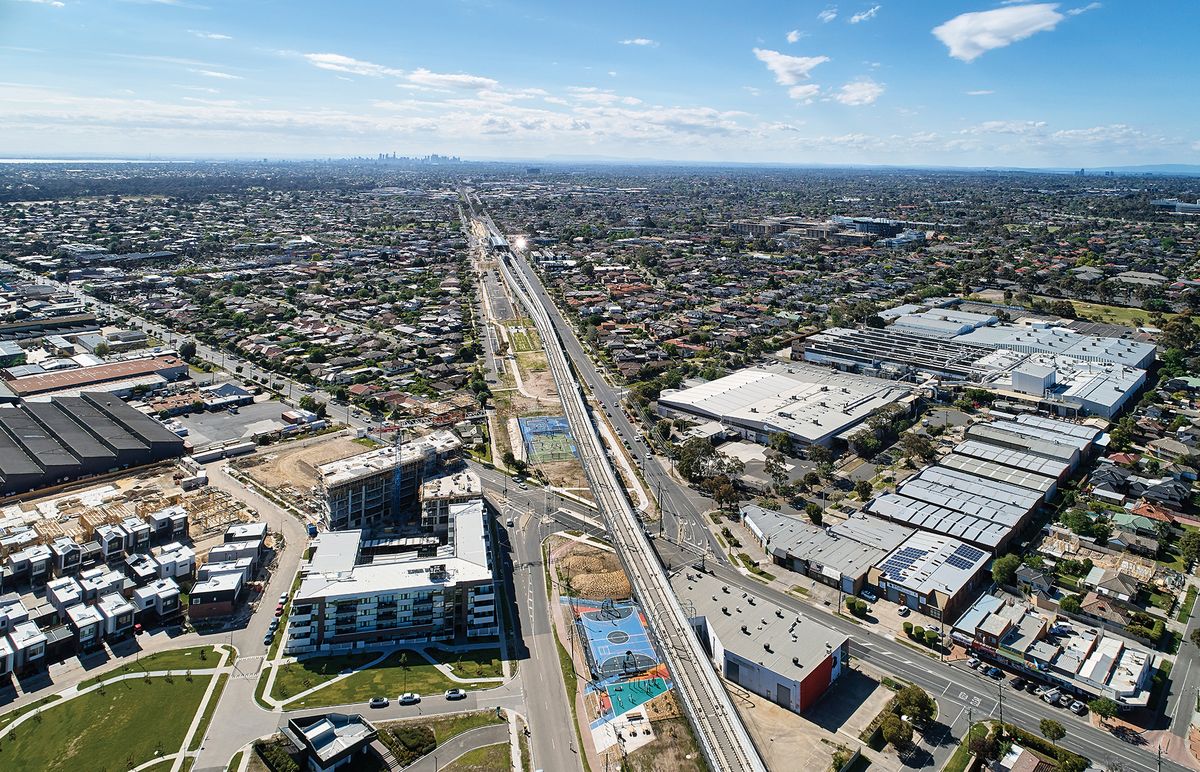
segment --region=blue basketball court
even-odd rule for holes
[[[607,604],[598,609],[581,611],[578,616],[578,623],[586,637],[590,663],[595,677],[601,679],[615,676],[639,673],[652,668],[660,663],[636,605],[627,604]]]

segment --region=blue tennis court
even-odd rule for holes
[[[536,417],[523,417],[518,419],[528,462],[534,464],[573,460],[578,454],[566,417],[538,416]]]
[[[632,604],[606,604],[599,609],[583,611],[578,615],[578,623],[587,641],[589,658],[594,677],[600,679],[613,676],[640,673],[657,665],[659,660],[636,606]]]

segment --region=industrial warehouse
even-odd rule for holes
[[[738,589],[732,589],[721,580],[703,572],[685,573],[674,576],[672,585],[689,614],[691,625],[719,673],[727,680],[798,714],[812,707],[842,673],[849,656],[849,637],[811,618],[791,612],[764,599]]]
[[[875,516],[914,528],[952,537],[992,553],[1000,553],[1018,536],[1041,506],[1053,498],[1061,481],[1097,451],[1104,431],[1096,427],[1023,414],[1013,419],[973,424],[966,430],[966,439],[949,454],[899,485],[895,492],[883,493],[870,501],[865,509]]]
[[[0,408],[0,494],[7,495],[22,493],[103,473],[178,457],[185,453],[184,441],[160,423],[107,394],[86,392],[77,397],[55,397],[47,402],[25,402],[19,405]]]
[[[927,377],[970,383],[1035,408],[1062,415],[1093,415],[1110,418],[1119,413],[1146,382],[1146,370],[1154,361],[1156,348],[1153,344],[1126,339],[1091,336],[1040,321],[1017,325],[999,323],[996,316],[948,309],[934,309],[918,313],[880,314],[894,320],[888,328],[830,328],[793,344],[792,358],[885,378],[912,379]]]
[[[912,399],[911,390],[907,385],[801,364],[748,368],[717,379],[678,390],[664,391],[658,398],[658,412],[665,417],[717,421],[750,440],[766,444],[771,434],[786,433],[798,446],[829,445],[882,408]]]

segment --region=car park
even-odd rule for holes
[[[466,689],[455,688],[446,691],[444,695],[445,699],[450,700],[455,700],[464,699],[467,695]]]
[[[979,667],[981,663],[979,659],[975,657],[970,657],[967,661],[967,666],[973,669]]]
[[[289,594],[288,592],[284,592],[280,594],[279,603],[286,603],[288,599]]]
[[[1062,694],[1058,689],[1051,689],[1041,695],[1041,699],[1048,704],[1053,705],[1057,704],[1058,701]]]
[[[1070,704],[1069,709],[1074,713],[1080,716],[1085,715],[1088,711],[1087,707],[1082,701],[1075,700]]]
[[[1075,701],[1073,697],[1067,694],[1063,694],[1058,700],[1057,704],[1061,707],[1068,708]]]
[[[274,634],[269,632],[264,636],[263,643],[266,646],[270,646],[273,642]]]
[[[372,708],[381,708],[386,707],[390,704],[390,700],[386,697],[375,697],[370,700],[369,705]]]
[[[1025,688],[1026,691],[1031,694],[1037,694],[1040,687],[1034,681],[1030,681],[1026,683]]]
[[[1012,687],[1017,690],[1023,689],[1026,683],[1024,679],[1020,677],[1015,677],[1011,682]]]
[[[506,519],[506,527],[512,528],[515,524],[513,518],[510,517]]]
[[[398,698],[398,703],[402,705],[410,705],[420,703],[420,695],[410,692],[402,693]]]
[[[274,616],[278,618],[282,616],[284,611],[282,604],[275,609]]]
[[[1003,671],[998,668],[999,667],[991,666],[986,672],[988,676],[995,679],[999,679],[1003,677]]]
[[[862,598],[870,602],[876,602],[878,599],[877,595],[870,590],[864,589],[859,594]]]
[[[907,606],[903,606],[898,609],[897,614],[901,617],[907,617],[912,612]]]

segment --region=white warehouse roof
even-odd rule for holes
[[[825,368],[796,363],[781,367],[758,367],[746,369],[688,389],[663,392],[658,401],[661,407],[746,428],[762,434],[786,432],[799,441],[809,444],[824,442],[856,425],[876,411],[908,395],[910,388],[897,383],[843,373]]]

